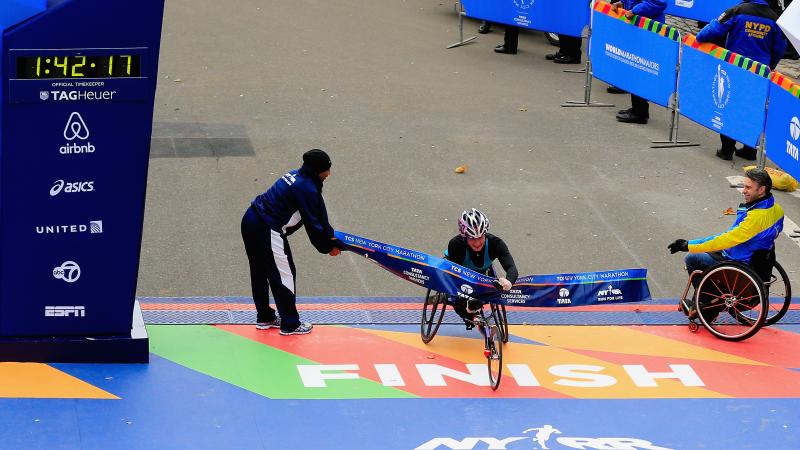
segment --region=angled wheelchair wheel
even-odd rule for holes
[[[502,374],[502,350],[503,344],[500,328],[493,316],[489,316],[487,326],[484,331],[486,334],[486,346],[484,350],[484,354],[487,359],[487,366],[491,390],[497,390],[499,386]]]
[[[724,340],[738,341],[746,339],[754,335],[764,323],[767,315],[767,301],[762,282],[752,269],[745,265],[734,262],[724,262],[709,268],[702,276],[695,294],[695,306],[699,320],[709,332]]]
[[[765,322],[765,326],[773,325],[782,319],[790,308],[792,295],[790,280],[784,268],[776,261],[773,266],[773,270],[769,281],[764,282],[765,292],[769,300],[767,316]]]
[[[446,295],[429,289],[426,294],[425,301],[423,307],[421,321],[421,337],[423,342],[427,344],[434,338],[440,326],[443,319],[446,307],[447,301]]]
[[[506,310],[505,305],[501,303],[497,304],[491,302],[491,311],[497,323],[499,331],[501,335],[501,339],[503,343],[507,343],[509,338],[508,324]]]

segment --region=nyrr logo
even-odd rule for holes
[[[80,278],[81,270],[79,266],[76,262],[72,261],[66,261],[59,266],[53,269],[53,274],[54,278],[70,283],[76,282]]]
[[[599,302],[617,300],[623,300],[624,297],[621,289],[614,288],[613,285],[608,285],[608,288],[604,290],[599,290],[597,294],[597,301]]]
[[[790,122],[789,129],[791,140],[787,140],[786,145],[786,153],[796,161],[800,161],[799,156],[798,147],[795,142],[800,138],[800,119],[797,117],[793,117]]]
[[[516,7],[523,10],[528,9],[533,6],[535,0],[514,0],[514,3]]]
[[[77,140],[86,141],[90,138],[90,131],[81,115],[77,112],[72,112],[67,121],[63,134],[64,138],[69,142],[59,148],[59,153],[64,155],[69,154],[95,153],[95,147],[90,141],[82,144],[73,141]]]
[[[45,317],[85,317],[85,306],[45,306]]]
[[[717,70],[712,85],[712,94],[714,103],[717,108],[724,109],[728,104],[730,100],[731,83],[728,75],[726,71],[722,69],[721,64],[718,64]]]
[[[50,196],[56,196],[63,192],[64,193],[69,193],[94,192],[94,181],[66,182],[63,180],[57,180],[51,188],[50,191]]]
[[[488,448],[483,445],[477,446],[482,443],[487,445],[489,449],[499,450],[512,448],[531,449],[529,442],[532,438],[534,450],[546,450],[564,448],[584,450],[590,449],[599,450],[673,450],[668,448],[656,445],[647,440],[635,438],[603,437],[594,438],[584,437],[559,437],[552,439],[555,434],[563,433],[549,424],[544,426],[526,429],[523,434],[534,433],[533,437],[517,436],[503,438],[487,437],[467,437],[459,440],[451,437],[436,437],[414,448],[418,450],[455,449],[463,450],[479,448]]]

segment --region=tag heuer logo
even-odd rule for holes
[[[44,101],[48,100],[49,98],[49,91],[40,91],[40,99]]]

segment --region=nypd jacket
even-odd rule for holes
[[[688,242],[688,248],[690,253],[711,252],[723,250],[723,256],[728,259],[749,263],[753,252],[759,250],[769,250],[773,248],[775,240],[783,228],[783,220],[784,216],[782,208],[776,203],[771,193],[765,197],[747,204],[741,204],[737,211],[737,216],[731,228],[720,234],[701,239],[692,240]]]
[[[265,192],[254,199],[251,204],[257,213],[271,229],[288,236],[304,225],[311,242],[320,253],[329,253],[335,246],[334,231],[329,223],[325,204],[322,195],[322,181],[310,170],[304,166],[299,169],[291,171],[280,178]]]
[[[701,42],[712,42],[716,40],[727,38],[725,48],[766,65],[774,69],[783,55],[787,44],[782,32],[776,22],[778,15],[769,5],[766,0],[748,0],[727,10],[719,18],[714,20],[697,34],[697,40]]]
[[[665,1],[661,0],[622,0],[623,6],[626,10],[633,12],[633,14],[653,19],[660,22],[665,22],[665,17],[664,12],[667,6]]]

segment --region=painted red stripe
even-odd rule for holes
[[[438,387],[425,386],[416,371],[415,364],[436,364],[461,371],[465,370],[464,363],[435,353],[415,348],[357,329],[342,327],[323,326],[315,327],[311,335],[282,337],[275,331],[259,331],[251,326],[218,325],[219,328],[255,341],[322,364],[359,364],[360,376],[380,383],[374,364],[396,364],[402,375],[406,384],[398,389],[426,398],[464,398],[487,397],[512,398],[569,398],[564,395],[542,387],[518,387],[511,376],[503,376],[501,388],[497,391],[491,391],[489,387],[476,386],[456,380],[447,379],[448,386]],[[474,343],[475,353],[482,360],[482,342],[476,339]]]

